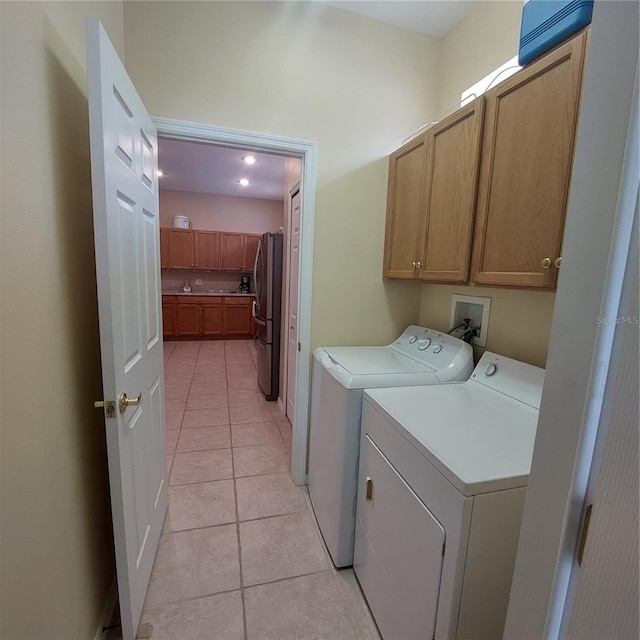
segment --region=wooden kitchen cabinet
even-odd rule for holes
[[[220,296],[175,296],[176,302],[174,306],[175,310],[175,337],[182,338],[218,338],[224,335],[224,298]],[[233,332],[229,335],[241,335]]]
[[[176,334],[176,309],[175,296],[170,296],[162,295],[162,310],[163,332],[163,338],[173,338]]]
[[[170,268],[170,230],[166,228],[160,228],[160,257],[161,269]]]
[[[252,335],[252,321],[251,306],[253,299],[252,297],[225,297],[224,302],[223,325],[223,334],[230,337],[247,336]]]
[[[177,296],[176,311],[176,337],[198,337],[201,335],[200,322],[200,306],[198,299],[190,296],[186,297]]]
[[[484,97],[481,96],[426,131],[426,172],[423,197],[424,201],[423,226],[418,237],[418,279],[429,282],[463,283],[468,281],[472,245],[484,109]]]
[[[426,134],[422,134],[399,149],[389,156],[389,173],[387,203],[387,212],[383,268],[383,276],[387,278],[404,279],[413,279],[417,278],[418,246],[418,237],[423,224],[424,207],[423,203],[426,157]]]
[[[221,232],[220,236],[221,244],[221,249],[220,270],[237,271],[247,272],[252,271],[256,252],[260,236],[252,234]]]
[[[219,270],[220,266],[220,233],[216,231],[202,231],[194,230],[195,256],[195,268],[203,270]]]
[[[476,213],[471,279],[474,284],[548,288],[555,288],[572,166],[574,143],[580,99],[583,60],[585,54],[586,32],[559,47],[486,93],[485,121]]]
[[[209,296],[201,299],[200,304],[200,335],[203,337],[219,337],[223,335],[223,303],[221,297],[213,297]]]
[[[253,270],[257,251],[259,243],[260,243],[261,235],[249,234],[245,234],[244,259],[244,267],[243,271],[248,272],[252,272]]]
[[[192,230],[172,229],[168,229],[169,233],[169,266],[173,269],[191,269],[195,268],[195,257],[194,234]]]
[[[388,278],[418,279],[431,282],[467,282],[472,242],[484,105],[484,98],[480,97],[430,128],[390,156],[384,271],[383,275]]]

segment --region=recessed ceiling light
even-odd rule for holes
[[[249,165],[254,165],[252,164],[256,163],[256,159],[254,156],[250,156],[250,155],[242,158],[245,163]]]
[[[243,186],[248,186],[250,183],[249,179],[243,178],[239,180],[238,179],[239,184]]]
[[[164,174],[165,173],[161,170],[158,170],[157,173],[158,177],[162,177]]]

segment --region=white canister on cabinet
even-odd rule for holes
[[[173,219],[173,224],[174,228],[189,229],[190,223],[188,217],[183,215],[176,215]]]

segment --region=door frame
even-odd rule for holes
[[[296,406],[294,423],[292,429],[291,472],[295,485],[306,485],[306,466],[310,393],[311,353],[311,318],[315,216],[315,200],[317,165],[317,147],[316,142],[173,119],[152,116],[152,120],[157,129],[159,137],[187,141],[204,142],[215,145],[300,158],[302,163],[300,184],[302,197],[301,204],[304,215],[301,219],[300,240],[300,262],[298,298],[298,338],[302,346],[299,353],[296,380]]]
[[[292,194],[298,192],[303,195],[301,187],[301,181],[299,178],[287,192],[287,218],[285,222],[286,238],[286,261],[285,294],[284,317],[286,322],[287,333],[289,328],[290,304],[291,253],[292,204]],[[287,339],[282,343],[284,346],[282,353],[283,362],[281,364],[281,371],[284,370],[283,381],[280,397],[282,404],[281,409],[286,416],[287,412],[289,369],[289,341],[287,334]],[[302,214],[299,222],[302,224]],[[298,272],[301,270],[298,265]]]
[[[589,50],[585,65],[581,103],[563,245],[544,384],[532,462],[504,633],[504,638],[559,638],[563,615],[570,612],[570,604],[566,599],[599,423],[610,362],[613,324],[602,321],[617,315],[627,250],[618,249],[632,210],[624,201],[623,193],[638,193],[638,173],[625,158],[625,149],[637,151],[637,142],[630,128],[638,85],[638,24],[637,3],[597,1],[594,5]]]

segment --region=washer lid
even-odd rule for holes
[[[525,486],[528,482],[538,417],[538,411],[532,407],[492,389],[470,382],[458,385],[365,390],[365,400],[371,404],[408,440],[463,494],[467,496]]]
[[[385,373],[394,374],[420,372],[434,372],[433,368],[401,354],[387,346],[373,346],[369,347],[324,347],[323,349],[335,364],[339,365],[353,375],[365,375]]]

